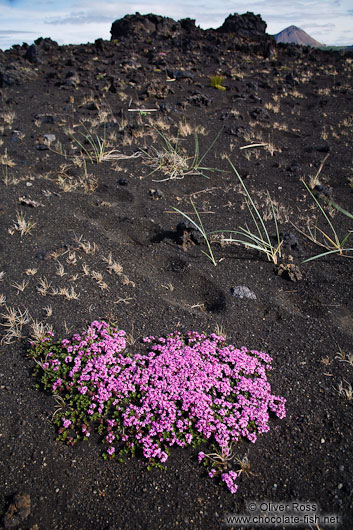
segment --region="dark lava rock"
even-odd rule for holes
[[[271,60],[273,60],[275,56],[275,50],[274,46],[270,43],[266,45],[264,49],[264,58]]]
[[[152,97],[159,99],[163,99],[167,97],[170,93],[174,93],[172,89],[168,84],[163,84],[157,81],[153,80],[148,83],[144,89],[140,92],[139,97],[140,99],[144,99]]]
[[[13,130],[11,133],[11,144],[16,144],[20,142],[21,140],[22,135],[21,131],[17,130]]]
[[[182,29],[188,32],[190,32],[196,29],[195,20],[196,19],[184,18],[186,19],[181,19],[179,22]]]
[[[55,41],[50,38],[44,38],[40,37],[34,41],[34,44],[40,47],[42,50],[47,51],[53,50],[59,47],[59,44]]]
[[[133,36],[136,38],[145,40],[147,36],[157,33],[159,36],[170,37],[174,36],[177,30],[181,28],[180,24],[170,18],[152,14],[142,15],[138,12],[134,15],[127,15],[121,19],[116,20],[112,25],[110,33],[111,33],[111,40],[115,40],[124,37],[129,37]]]
[[[257,109],[256,107],[253,111],[249,112],[250,117],[257,121],[269,120],[270,118],[270,116],[267,110],[263,108],[259,107]]]
[[[280,264],[276,266],[275,265],[275,270],[276,274],[286,280],[295,282],[300,281],[304,278],[301,271],[297,265],[293,263],[289,263],[287,264]]]
[[[242,298],[246,298],[255,300],[257,298],[255,294],[246,286],[237,286],[231,288],[231,293],[234,297],[242,299]]]
[[[257,36],[264,36],[266,31],[267,25],[262,19],[260,15],[256,15],[248,11],[247,13],[240,15],[236,13],[227,17],[221,27],[217,29],[218,32],[229,33],[233,33],[237,36],[243,37],[247,38]]]
[[[164,198],[164,194],[158,189],[150,189],[149,192],[149,196],[154,200],[158,200]]]
[[[29,46],[24,56],[24,58],[34,64],[39,64],[40,62],[40,60],[38,56],[38,49],[36,45],[34,44],[33,44]]]
[[[323,145],[318,147],[315,149],[319,152],[324,153],[328,153],[330,151],[330,147],[327,145]]]
[[[31,502],[30,495],[25,493],[17,493],[14,497],[12,502],[9,507],[4,517],[3,522],[5,529],[18,527],[30,514],[31,510]]]
[[[118,185],[123,186],[127,186],[128,184],[128,180],[125,178],[119,178],[118,183]]]
[[[178,80],[179,79],[184,79],[188,78],[193,79],[195,76],[196,75],[192,72],[187,70],[175,70],[168,72],[169,76]]]
[[[66,77],[65,86],[70,87],[76,87],[80,84],[80,80],[79,76],[77,72],[71,72],[71,71],[67,73]]]
[[[295,79],[292,73],[288,73],[285,78],[285,81],[288,85],[293,86],[296,84],[298,84],[295,80]]]
[[[151,22],[147,16],[143,16],[138,13],[134,15],[127,15],[121,19],[116,20],[112,25],[110,33],[111,33],[111,39],[114,40],[118,39],[122,37],[137,36],[143,34],[146,36],[153,33],[156,29],[154,24]]]
[[[184,250],[189,247],[193,246],[196,244],[200,244],[200,234],[195,228],[189,221],[184,221],[186,222],[181,222],[177,225],[176,230],[176,240],[177,244],[182,245]]]
[[[196,92],[186,99],[188,100],[187,101],[192,104],[199,107],[203,106],[208,106],[212,103],[212,99],[209,98],[205,95],[199,92]]]
[[[99,38],[95,40],[95,45],[98,51],[104,51],[105,47],[104,46],[104,42],[102,38]]]
[[[287,171],[292,172],[296,172],[300,170],[301,170],[301,166],[299,162],[295,161],[292,161],[290,165],[287,166]]]
[[[26,82],[37,78],[38,74],[33,70],[27,67],[22,66],[17,63],[9,63],[6,67],[5,71],[0,71],[0,88],[16,85],[20,85]]]
[[[313,191],[316,192],[315,194],[320,197],[320,196],[324,198],[331,199],[332,199],[333,192],[332,188],[326,185],[319,184],[315,186]]]
[[[295,235],[291,232],[286,232],[284,233],[280,232],[279,235],[281,241],[283,241],[282,248],[285,249],[290,249],[291,251],[295,251],[299,252],[300,250],[300,246],[298,241]]]
[[[250,128],[246,127],[238,126],[240,127],[226,127],[224,130],[225,133],[230,135],[235,136],[239,138],[243,138],[245,135],[250,134],[251,131]]]
[[[55,122],[55,118],[53,115],[49,114],[37,114],[33,117],[37,120],[39,120],[43,123],[41,124],[54,124]]]

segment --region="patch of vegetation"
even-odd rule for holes
[[[265,353],[227,345],[224,337],[213,334],[207,336],[194,331],[184,334],[176,332],[160,338],[150,336],[143,339],[149,350],[140,353],[132,353],[126,349],[126,333],[103,322],[94,321],[85,333],[73,335],[71,340],[54,341],[51,331],[41,340],[31,344],[30,356],[36,361],[35,372],[39,386],[55,394],[57,405],[53,420],[58,428],[59,439],[73,446],[79,439],[87,439],[93,430],[98,431],[106,448],[103,458],[113,458],[117,453],[121,462],[125,454],[142,455],[148,467],[161,467],[167,461],[171,446],[210,446],[214,453],[199,452],[198,459],[210,468],[209,477],[218,476],[233,494],[238,490],[235,481],[240,472],[233,469],[235,457],[231,449],[234,443],[244,438],[254,443],[258,435],[269,430],[270,411],[280,418],[285,417],[285,398],[272,395],[266,372],[271,369],[271,357]]]
[[[211,87],[215,88],[219,90],[225,91],[226,89],[227,88],[223,86],[224,79],[225,79],[224,77],[220,75],[215,75],[217,76],[211,76],[210,79]]]

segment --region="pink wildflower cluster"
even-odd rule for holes
[[[44,372],[52,374],[51,387],[55,393],[60,393],[67,398],[74,394],[79,395],[76,402],[80,409],[76,425],[64,415],[61,424],[61,431],[76,428],[80,434],[89,435],[89,422],[100,420],[100,429],[105,431],[104,440],[108,445],[107,454],[113,457],[117,445],[122,445],[133,452],[139,448],[147,461],[164,463],[168,457],[168,448],[174,445],[183,446],[209,441],[217,446],[222,453],[235,441],[243,437],[254,443],[258,435],[269,430],[269,411],[281,418],[285,417],[285,398],[273,396],[266,374],[271,368],[271,358],[265,353],[227,345],[224,338],[213,334],[209,336],[189,331],[185,336],[177,332],[158,339],[150,336],[143,340],[149,351],[132,354],[126,354],[125,332],[110,328],[107,323],[94,321],[86,332],[61,342],[61,355],[47,354]],[[230,491],[235,494],[237,487],[234,482],[238,476],[233,470],[220,476]],[[199,461],[203,461],[204,453],[199,453]],[[211,469],[210,476],[215,474],[217,470]]]
[[[230,472],[223,473],[221,476],[222,481],[226,484],[229,490],[232,494],[236,493],[238,487],[235,483],[236,478],[237,480],[238,474],[234,471],[228,471]]]

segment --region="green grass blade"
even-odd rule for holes
[[[198,165],[200,165],[204,159],[213,147],[220,136],[223,130],[223,126],[217,134],[215,138],[204,154],[201,158],[198,163]]]
[[[260,252],[265,253],[271,262],[273,253],[264,247],[251,242],[238,239],[228,238],[230,239],[225,239],[222,241],[226,242],[230,242],[239,243],[245,246],[245,247],[257,250]]]
[[[189,216],[180,210],[174,207],[171,207],[172,209],[180,214],[188,220],[201,234],[205,237],[206,234],[203,232],[201,227]]]
[[[210,243],[203,225],[202,221],[196,208],[192,200],[191,199],[191,203],[193,207],[195,213],[197,217],[200,224],[200,226],[202,230],[201,232],[204,238],[208,248],[209,254],[211,256],[211,260],[216,267],[216,262],[214,257],[213,254]]]
[[[280,238],[278,226],[277,219],[274,207],[273,202],[271,198],[269,192],[268,195],[270,201],[272,212],[276,230],[277,242],[279,251],[278,253],[280,257],[281,255],[281,253],[280,248],[282,243],[280,240]]]
[[[324,256],[332,254],[341,252],[342,250],[343,249],[338,249],[334,250],[331,250],[312,257],[307,259],[302,262],[304,263],[309,262]],[[349,251],[353,251],[353,248],[344,249],[345,252]]]
[[[255,234],[254,234],[247,228],[240,227],[238,233],[244,235],[253,241],[254,241],[264,248],[268,248],[266,247],[272,248],[272,246],[268,244],[265,240],[259,237]]]
[[[79,146],[82,150],[88,157],[90,159],[91,163],[93,163],[93,159],[92,159],[91,155],[87,149],[77,138],[73,137],[73,139]]]
[[[333,201],[329,200],[327,200],[327,203],[332,206],[341,213],[352,219],[353,219],[353,214],[352,214],[343,208]]]
[[[342,247],[344,247],[344,245],[350,236],[352,232],[348,232],[346,236],[345,236],[341,242],[341,246],[343,250],[346,250]]]
[[[198,168],[199,170],[199,147],[198,136],[196,132],[194,135],[195,150],[192,164],[191,168]]]
[[[336,232],[331,222],[326,213],[317,199],[311,191],[307,184],[304,181],[303,183],[304,185],[311,196],[315,202],[318,207],[325,218],[331,229],[334,235],[337,246],[338,248],[339,246],[339,240]]]
[[[258,233],[261,240],[264,240],[263,235],[260,228],[258,224],[255,216],[252,209],[249,204],[248,201],[246,201],[248,209],[252,218]],[[267,234],[267,238],[269,242],[269,239],[268,234]],[[266,227],[265,228],[265,232],[267,233]]]
[[[249,200],[252,207],[255,212],[258,219],[262,227],[267,239],[269,245],[271,245],[271,241],[267,230],[261,215],[260,214],[257,209],[254,202],[251,197],[248,191],[239,174],[229,158],[227,159],[240,182]]]
[[[199,226],[191,217],[180,210],[174,207],[171,207],[172,209],[180,214],[190,222],[195,228],[195,229],[199,231],[203,237],[206,243],[209,253],[210,254],[208,254],[204,252],[209,258],[215,266],[217,265],[216,261],[214,257],[208,237],[203,225],[202,221],[196,208],[192,200],[191,201],[193,208],[199,222]]]
[[[176,153],[177,151],[175,147],[173,147],[173,146],[166,136],[160,131],[157,129],[155,129],[157,132],[161,137],[164,141],[167,147],[168,152],[172,152]]]

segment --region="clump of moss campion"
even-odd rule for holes
[[[85,333],[73,335],[72,339],[55,342],[50,332],[40,343],[31,343],[30,354],[36,362],[35,370],[39,386],[53,393],[58,401],[58,407],[53,420],[58,428],[58,438],[72,445],[81,439],[87,439],[93,430],[97,430],[106,446],[103,456],[108,459],[118,455],[121,461],[124,453],[141,454],[147,465],[161,467],[167,461],[171,446],[204,445],[212,448],[219,457],[215,459],[200,450],[198,460],[210,468],[209,476],[218,476],[233,494],[237,491],[234,461],[229,457],[231,446],[243,437],[254,444],[258,435],[269,430],[269,412],[282,419],[285,415],[285,398],[272,395],[266,372],[271,369],[271,357],[265,353],[227,345],[224,338],[215,334],[207,335],[192,331],[183,335],[177,331],[159,339],[151,336],[142,339],[147,349],[142,353],[132,353],[126,349],[125,331],[114,328],[105,322],[94,321]]]

